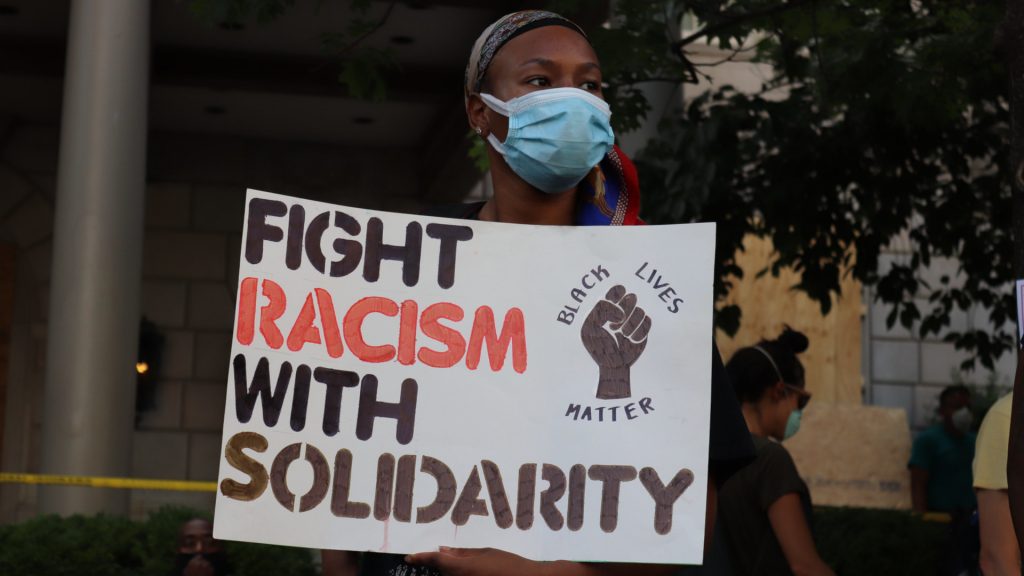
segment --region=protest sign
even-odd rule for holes
[[[614,227],[523,226],[384,213],[248,191],[216,508],[217,538],[322,548],[406,553],[446,546],[501,548],[533,559],[697,563],[702,559],[709,433],[714,225]]]
[[[1017,280],[1016,283],[1017,320],[1018,332],[1018,346],[1024,348],[1024,280]]]

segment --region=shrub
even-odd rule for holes
[[[91,576],[100,574],[114,576],[161,576],[170,574],[175,560],[178,529],[184,521],[196,517],[210,518],[208,513],[173,505],[154,512],[143,522],[133,522],[124,518],[101,515],[91,517],[75,516],[68,518],[45,516],[14,525],[0,526],[0,575],[29,574],[40,576]],[[841,575],[882,575],[934,574],[939,552],[946,541],[949,525],[925,521],[907,512],[848,508],[816,507],[814,513],[814,537],[821,556]],[[306,549],[233,542],[224,542],[234,576],[314,576],[317,572],[312,559],[313,552]]]
[[[926,521],[908,512],[901,511],[848,508],[816,507],[814,513],[814,538],[821,556],[838,574],[883,576],[892,575],[927,575],[936,573],[939,552],[948,539],[949,525]]]
[[[171,506],[155,511],[143,522],[134,522],[124,518],[101,515],[91,517],[75,516],[67,518],[44,516],[14,525],[0,526],[0,575],[29,574],[40,576],[91,576],[100,574],[114,576],[161,576],[170,574],[175,562],[178,530],[184,521],[196,517],[209,518],[209,514],[188,508]],[[259,576],[270,574],[277,576],[312,576],[317,573],[312,560],[312,552],[306,549],[232,542],[225,542],[224,547],[230,560],[233,576]]]
[[[142,562],[135,545],[142,531],[141,526],[123,518],[99,515],[95,517],[74,516],[69,518],[46,516],[33,519],[20,524],[0,527],[0,574],[25,574],[63,576],[94,574],[128,575],[142,574],[141,568]]]

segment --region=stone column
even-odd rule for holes
[[[130,472],[134,421],[135,367],[140,316],[141,251],[143,237],[150,22],[150,0],[78,0],[71,3],[62,118],[49,315],[42,456],[43,473],[119,476]],[[127,513],[128,492],[121,490],[53,486],[40,488],[40,512],[62,514]]]

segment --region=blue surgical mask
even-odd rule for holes
[[[508,134],[502,143],[492,134],[488,134],[488,141],[494,149],[502,155],[511,169],[528,183],[546,193],[559,193],[574,187],[603,159],[614,143],[614,135],[610,125],[610,109],[607,103],[593,94],[578,88],[554,88],[535,91],[504,102],[489,94],[480,94],[484,103],[494,111],[509,118]]]
[[[796,409],[791,412],[788,418],[786,428],[784,434],[784,439],[788,439],[795,435],[799,430],[802,417],[802,410]]]

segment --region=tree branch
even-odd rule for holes
[[[759,10],[741,14],[734,18],[714,24],[710,24],[672,44],[673,52],[679,52],[685,46],[703,37],[710,36],[748,21],[781,13],[813,3],[818,0],[791,0],[790,2]]]
[[[637,84],[650,83],[668,83],[677,84],[686,80],[685,78],[666,76],[664,77],[647,77],[617,84],[619,86],[632,86]]]
[[[821,38],[818,27],[817,10],[817,5],[813,6],[811,11],[814,40],[814,54],[823,80],[825,84],[830,84],[828,74],[823,61],[822,53]]]
[[[389,4],[383,16],[367,31],[355,38],[338,52],[337,56],[342,56],[354,50],[360,44],[382,28],[388,21],[396,5],[398,0],[392,0]]]
[[[694,66],[701,67],[713,67],[724,63],[733,61],[739,54],[755,50],[765,41],[761,40],[754,45],[746,48],[742,47],[732,50],[728,56],[722,59],[713,62],[701,63],[694,63]]]

